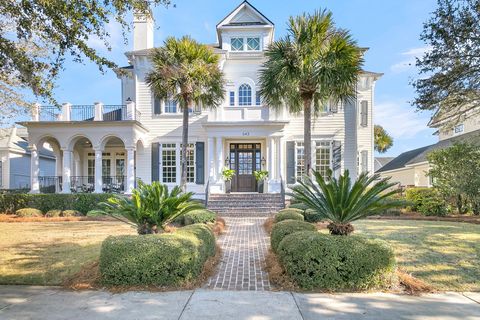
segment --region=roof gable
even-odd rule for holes
[[[271,21],[247,1],[244,1],[237,7],[217,24],[217,28],[230,25],[232,26],[237,25],[267,25],[274,26],[273,22]]]

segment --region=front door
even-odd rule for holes
[[[254,143],[232,143],[230,146],[230,153],[229,158],[230,164],[230,168],[235,170],[235,175],[232,181],[232,192],[252,192],[256,191],[257,187],[256,181],[253,172],[257,170],[261,170],[261,145]]]

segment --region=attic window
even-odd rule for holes
[[[460,125],[456,125],[454,128],[454,134],[458,134],[463,133],[464,129],[464,124],[458,124]]]
[[[232,38],[231,41],[231,45],[232,51],[243,51],[244,49],[244,39],[242,38]]]
[[[247,38],[247,50],[257,51],[260,50],[260,42],[259,38]]]

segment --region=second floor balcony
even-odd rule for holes
[[[95,103],[92,105],[73,105],[69,103],[64,103],[61,107],[55,106],[48,106],[34,105],[32,112],[32,120],[45,122],[58,121],[121,121],[132,120],[140,121],[141,117],[141,113],[136,108],[135,103],[131,102],[128,102],[124,105],[105,105],[101,103]]]

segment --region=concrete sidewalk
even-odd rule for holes
[[[131,292],[120,294],[112,294],[101,291],[90,291],[72,292],[53,287],[9,286],[0,286],[0,320],[47,319],[51,320],[60,319],[81,320],[102,319],[235,319],[256,320],[279,319],[408,319],[480,319],[480,293],[449,293],[425,295],[421,297],[381,293],[363,294],[304,294],[285,292],[221,291],[209,290],[201,290],[163,293]]]

